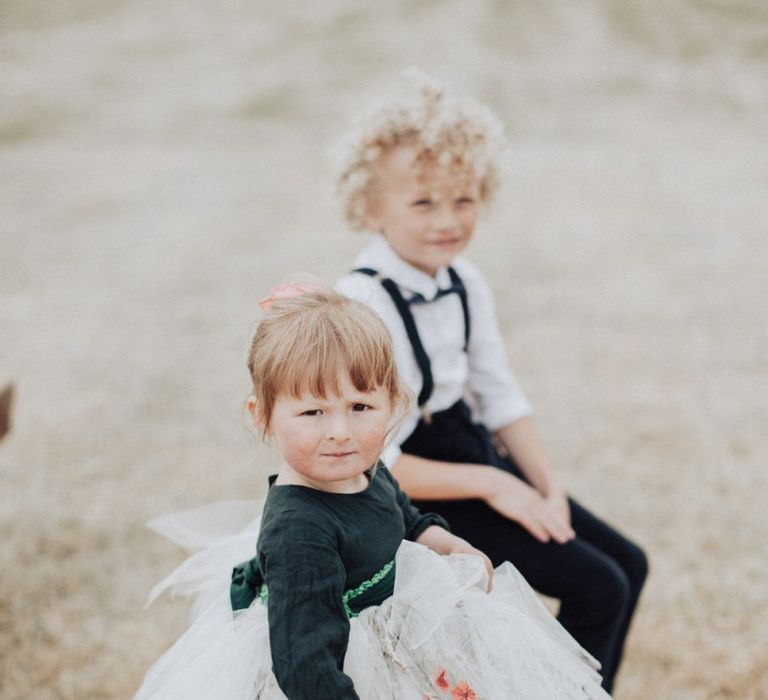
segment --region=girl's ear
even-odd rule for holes
[[[265,422],[257,400],[252,394],[247,398],[246,407],[256,428],[263,434],[265,434]]]

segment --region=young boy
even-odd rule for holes
[[[647,560],[642,550],[566,495],[551,467],[532,423],[530,405],[511,373],[496,319],[491,292],[479,270],[459,256],[472,238],[479,208],[490,199],[497,181],[496,158],[503,144],[501,125],[487,110],[467,101],[451,102],[440,89],[426,84],[415,102],[407,100],[384,106],[367,115],[362,127],[349,138],[338,186],[350,225],[378,233],[356,260],[355,271],[338,281],[340,291],[371,306],[384,320],[392,335],[400,374],[418,398],[416,407],[405,417],[383,459],[418,507],[444,515],[455,533],[488,554],[495,566],[510,560],[538,591],[561,600],[558,621],[602,663],[603,685],[610,692],[634,610],[647,573]]]

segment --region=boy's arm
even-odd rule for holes
[[[487,495],[492,492],[497,469],[486,465],[444,462],[420,457],[411,454],[401,453],[390,469],[401,487],[413,500],[454,500],[475,499],[486,500]]]
[[[514,461],[526,476],[529,483],[544,497],[557,496],[565,497],[565,491],[558,482],[531,418],[523,417],[498,429],[495,434]]]
[[[495,434],[506,449],[512,459],[523,472],[532,486],[541,494],[548,505],[562,520],[567,527],[571,528],[570,510],[565,490],[558,482],[531,418],[523,417],[498,429]]]
[[[445,462],[427,459],[403,453],[390,468],[402,488],[411,498],[426,500],[453,500],[480,499],[505,517],[518,523],[525,528],[538,540],[546,542],[552,539],[562,544],[573,538],[574,532],[564,520],[559,510],[533,487],[513,475],[488,465]]]

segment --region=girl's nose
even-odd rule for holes
[[[328,439],[336,441],[342,441],[348,439],[350,436],[349,426],[346,416],[340,415],[331,417],[328,426],[328,431],[327,435]]]

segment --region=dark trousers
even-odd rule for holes
[[[440,513],[449,522],[452,531],[486,553],[496,566],[505,561],[513,562],[534,589],[560,600],[558,619],[571,635],[602,664],[603,688],[610,692],[621,660],[625,639],[648,569],[646,556],[641,549],[570,498],[572,525],[577,537],[566,544],[540,543],[523,527],[499,514],[481,500],[439,501],[413,501],[421,510]],[[469,410],[462,401],[445,411],[435,414],[430,425],[422,421],[402,446],[403,452],[444,461],[488,464],[525,478],[515,465],[496,451],[485,428],[471,422]]]

